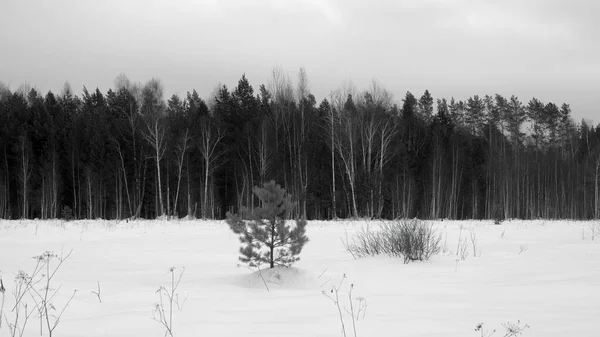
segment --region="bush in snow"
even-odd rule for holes
[[[73,219],[73,215],[72,210],[69,206],[64,206],[62,210],[62,217],[65,221],[69,221]]]
[[[420,261],[427,260],[432,256],[440,252],[440,247],[441,235],[437,234],[432,225],[418,219],[400,220],[393,224],[386,226],[389,228],[384,231],[389,252],[396,256],[403,256],[405,264],[411,261]]]
[[[394,257],[403,257],[405,263],[427,260],[432,256],[439,253],[441,249],[440,245],[441,235],[437,234],[432,225],[418,219],[410,220],[399,220],[395,222],[387,222],[383,224],[378,232],[371,232],[370,229],[359,231],[352,242],[345,241],[346,249],[352,254],[354,258],[377,255],[381,253],[385,253]]]
[[[227,223],[233,232],[239,235],[242,246],[240,250],[240,261],[247,264],[251,267],[258,267],[265,262],[272,268],[276,265],[288,266],[299,260],[298,256],[308,239],[305,233],[306,219],[296,219],[293,227],[285,220],[290,212],[295,206],[290,197],[281,186],[272,181],[260,187],[255,187],[253,191],[260,201],[261,206],[253,209],[242,207],[240,214],[227,213]]]
[[[366,256],[375,256],[383,253],[387,253],[384,241],[384,235],[382,235],[381,231],[373,231],[367,223],[367,226],[358,230],[351,243],[348,243],[348,238],[344,243],[345,247],[355,259]]]
[[[501,207],[495,207],[492,216],[493,216],[494,224],[498,225],[502,223],[505,219],[504,214],[500,208]]]

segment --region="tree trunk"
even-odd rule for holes
[[[22,218],[27,219],[29,215],[28,196],[28,189],[29,179],[31,175],[30,161],[29,154],[26,143],[25,136],[21,136],[20,146],[21,154],[21,169],[22,191],[22,203],[23,201],[22,210]]]
[[[89,167],[87,170],[88,191],[88,219],[92,219],[93,217],[93,212],[92,207],[93,209],[92,198],[92,190],[91,175],[91,171]]]
[[[134,216],[132,205],[132,202],[129,190],[129,185],[127,176],[127,172],[125,168],[125,165],[123,156],[122,151],[120,145],[117,140],[117,149],[120,159],[121,167],[127,198],[129,212],[129,216]],[[136,165],[135,161],[133,165]]]
[[[191,199],[190,184],[190,180],[189,161],[189,155],[188,155],[186,160],[186,164],[187,168],[186,170],[187,180],[186,178],[187,186],[187,210],[188,208],[187,214],[188,218],[192,219],[192,208]]]
[[[600,152],[596,161],[595,170],[595,200],[594,215],[594,219],[597,219],[596,220],[600,218],[600,192],[599,188],[600,172]]]
[[[335,135],[334,122],[334,111],[335,110],[331,109],[331,131],[330,129],[331,135],[331,152],[332,186],[332,195],[333,219],[337,219],[336,199],[336,195],[335,164],[335,144],[334,139]]]
[[[157,140],[156,145],[156,151],[155,149],[156,157],[157,181],[158,185],[159,203],[159,207],[160,217],[164,216],[164,209],[162,191],[161,177],[160,160],[161,162],[160,150],[159,145]],[[156,127],[155,131],[158,132],[158,128]]]
[[[205,220],[207,218],[208,198],[208,184],[209,176],[210,168],[209,170],[210,161],[206,159],[205,164],[204,187],[204,195],[202,216]]]

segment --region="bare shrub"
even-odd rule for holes
[[[24,297],[28,292],[28,290],[31,285],[31,278],[23,271],[19,271],[14,280],[13,295],[15,299],[15,305],[11,311],[14,315],[10,320],[6,313],[3,314],[3,318],[9,330],[9,336],[13,337],[18,336],[23,336],[25,328],[30,317],[34,313],[34,308],[30,308]],[[5,290],[2,285],[2,308],[1,312],[4,312],[4,294]],[[0,323],[0,329],[2,326],[1,321]]]
[[[521,335],[524,330],[530,327],[527,323],[522,328],[520,325],[520,321],[517,321],[517,323],[508,322],[501,325],[505,328],[505,333],[504,337],[511,337]]]
[[[358,230],[350,242],[346,232],[346,238],[343,242],[346,249],[355,259],[367,256],[375,256],[384,253],[385,245],[383,241],[384,237],[380,232],[372,231],[368,223],[367,226]]]
[[[476,230],[473,228],[469,230],[469,237],[473,251],[473,257],[477,257],[481,255],[481,252],[479,248],[478,241],[476,233]]]
[[[78,290],[74,290],[71,296],[59,312],[57,307],[52,302],[61,287],[53,288],[52,281],[62,265],[72,253],[72,250],[65,256],[61,255],[59,256],[49,251],[47,251],[40,255],[33,258],[37,260],[38,265],[42,271],[40,280],[35,283],[42,283],[43,287],[39,291],[33,286],[28,289],[35,303],[40,315],[40,319],[44,321],[49,335],[51,337],[58,326],[62,316]]]
[[[9,320],[6,312],[3,317],[8,327],[11,337],[22,336],[28,321],[36,308],[39,315],[40,323],[40,335],[43,335],[44,324],[50,337],[51,337],[58,326],[62,316],[76,294],[76,289],[72,294],[64,306],[61,308],[54,304],[53,300],[62,286],[54,287],[52,281],[66,259],[70,256],[72,251],[64,257],[56,255],[51,252],[47,251],[42,254],[33,258],[37,261],[33,273],[29,274],[21,270],[17,274],[14,281],[13,295],[15,299],[15,304],[10,311],[14,316]],[[32,300],[35,304],[35,308],[29,307],[28,299]],[[4,292],[2,291],[2,304],[4,301]]]
[[[372,256],[384,253],[392,257],[403,257],[405,263],[427,260],[432,256],[439,253],[442,250],[440,244],[442,236],[433,229],[433,225],[418,219],[400,220],[393,222],[386,222],[382,224],[379,231],[371,231],[369,227],[359,230],[351,242],[346,239],[345,246],[348,251],[356,258],[367,256]]]
[[[405,264],[412,261],[420,261],[427,260],[432,256],[439,253],[441,249],[440,245],[441,237],[433,228],[433,225],[417,219],[411,220],[401,220],[395,223],[388,223],[383,226],[383,234],[385,238],[386,248],[388,255],[393,256],[403,256]]]
[[[350,316],[352,325],[353,336],[357,337],[356,323],[361,319],[364,319],[366,312],[367,303],[365,297],[358,297],[354,299],[352,296],[352,291],[354,288],[354,284],[350,284],[348,294],[348,302],[349,308],[341,304],[340,293],[343,284],[346,278],[346,273],[343,277],[338,286],[332,286],[330,292],[322,291],[322,294],[333,302],[337,309],[341,326],[342,334],[343,337],[347,337],[346,327],[343,312]]]
[[[503,323],[502,325],[505,331],[503,337],[513,337],[520,336],[524,330],[528,329],[530,326],[527,324],[521,327],[520,325],[520,321],[517,321],[517,323],[510,323],[512,322]],[[480,323],[476,325],[475,330],[477,332],[479,332],[481,337],[490,337],[495,334],[496,330],[488,331],[483,328],[484,323]]]
[[[179,294],[177,290],[185,271],[184,267],[177,278],[175,276],[175,267],[169,268],[169,273],[171,277],[171,283],[168,288],[162,285],[155,291],[159,296],[159,302],[155,304],[152,318],[159,323],[165,328],[165,336],[173,336],[173,315],[175,307],[181,311],[187,299],[187,297],[180,302]],[[164,301],[166,296],[167,303]]]

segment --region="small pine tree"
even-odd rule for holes
[[[493,217],[494,222],[496,225],[500,225],[504,220],[504,214],[500,207],[497,206],[494,208]]]
[[[71,208],[68,206],[64,206],[62,212],[62,216],[65,221],[69,221],[73,219],[73,216]]]
[[[295,206],[290,197],[281,186],[271,181],[260,187],[256,186],[253,190],[254,194],[259,198],[261,206],[253,209],[242,207],[240,214],[227,213],[227,223],[234,233],[240,235],[240,241],[242,245],[240,249],[240,261],[247,264],[251,267],[257,267],[264,263],[268,263],[271,269],[276,265],[289,266],[299,260],[298,256],[309,238],[305,235],[307,221],[303,219],[296,219],[293,227],[287,224],[285,220],[290,212]]]

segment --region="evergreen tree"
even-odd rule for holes
[[[465,120],[471,134],[476,135],[480,135],[483,125],[484,119],[485,103],[477,94],[467,100]]]
[[[424,94],[422,96],[419,100],[418,103],[419,109],[421,116],[426,122],[430,122],[433,116],[433,106],[434,100],[429,91],[425,90]]]
[[[417,109],[418,109],[418,102],[417,100],[411,92],[407,92],[405,97],[403,100],[402,115],[404,119],[410,119],[415,117]]]
[[[308,240],[305,234],[307,223],[305,219],[296,219],[294,228],[286,223],[286,218],[296,205],[291,200],[291,196],[286,193],[284,189],[273,181],[264,184],[262,188],[256,186],[253,191],[260,201],[261,206],[254,209],[242,208],[240,214],[227,213],[227,222],[233,232],[240,235],[240,241],[243,245],[240,249],[240,260],[252,267],[258,267],[264,263],[268,263],[271,269],[276,265],[289,266],[300,259],[298,257]]]

